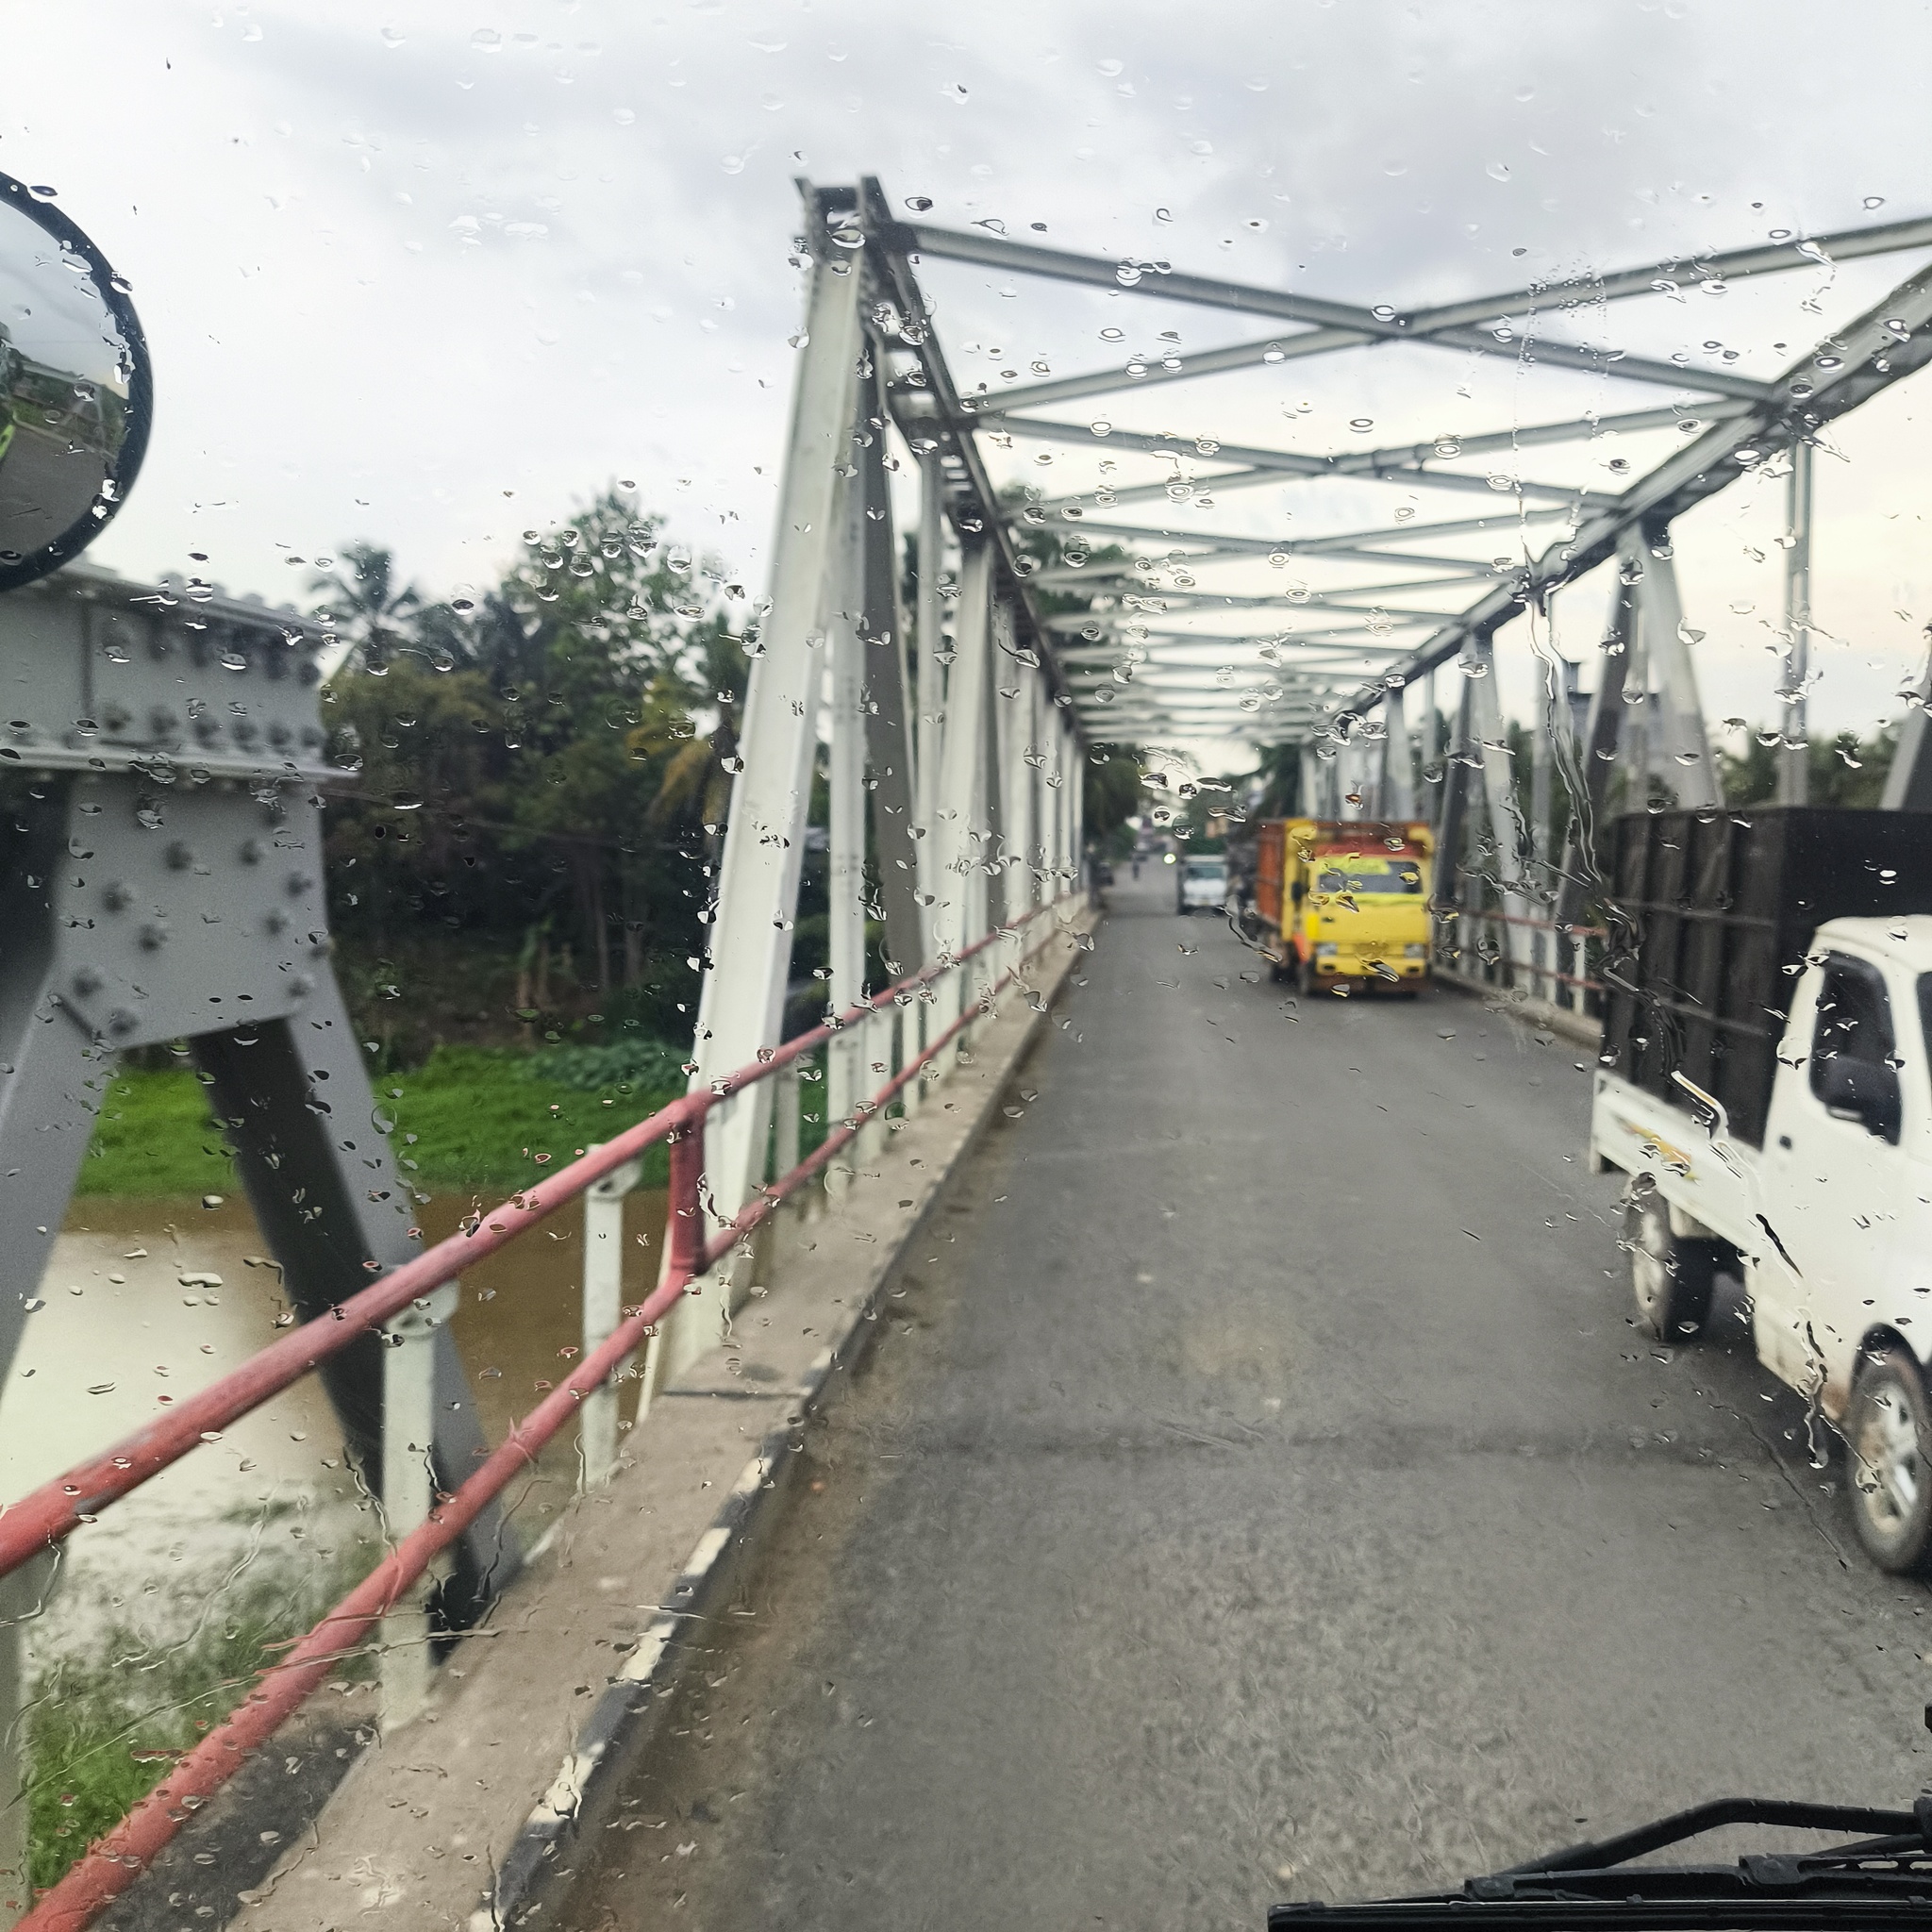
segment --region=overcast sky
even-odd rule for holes
[[[1260,0],[1260,4],[773,4],[177,6],[109,0],[84,9],[15,7],[7,28],[10,86],[0,110],[0,169],[50,187],[130,278],[155,353],[158,424],[143,478],[96,555],[130,575],[192,568],[278,600],[347,539],[379,540],[433,592],[488,580],[522,529],[554,521],[611,478],[626,478],[686,536],[761,584],[801,291],[787,258],[800,173],[829,183],[876,172],[893,197],[931,196],[934,221],[1043,223],[1053,242],[1403,307],[1548,276],[1932,212],[1928,8],[1879,0],[1832,25],[1817,0]],[[1820,716],[1869,727],[1932,616],[1917,399],[1909,385],[1839,439],[1849,460],[1822,462],[1819,618],[1834,639]],[[1708,329],[1758,354],[1806,329],[1794,276],[1773,306],[1631,324],[1630,339]],[[1708,709],[1767,712],[1763,640],[1713,623],[1705,660]],[[1753,509],[1740,498],[1685,569],[1714,614],[1732,617]],[[963,341],[1004,331],[991,277],[946,290]],[[1447,408],[1462,368],[1448,356],[1431,375]],[[1922,265],[1913,257],[1856,283],[1861,292]]]

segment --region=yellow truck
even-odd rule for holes
[[[1434,838],[1424,822],[1288,820],[1265,821],[1257,827],[1254,871],[1254,912],[1276,958],[1274,976],[1294,979],[1304,992],[1385,989],[1413,995],[1428,981],[1431,942],[1430,890]]]

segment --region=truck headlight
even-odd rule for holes
[[[1427,946],[1421,942],[1408,942],[1404,949],[1404,958],[1411,959],[1421,959],[1427,956]]]
[[[1337,956],[1339,951],[1338,943],[1331,941],[1318,942],[1314,948],[1314,953],[1317,958],[1332,958]]]

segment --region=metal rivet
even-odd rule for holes
[[[151,951],[158,950],[166,943],[170,936],[168,928],[158,923],[148,923],[142,926],[140,936],[140,942],[144,949]]]
[[[168,867],[175,871],[186,871],[193,865],[195,857],[192,847],[186,841],[177,840],[170,844],[165,855]]]
[[[108,910],[115,911],[125,909],[132,900],[132,891],[124,882],[111,882],[105,888],[103,895],[104,903]]]
[[[99,974],[91,969],[83,968],[73,975],[72,984],[75,991],[82,996],[92,995],[100,990],[103,982]]]
[[[264,848],[259,839],[250,838],[243,841],[240,850],[240,855],[243,862],[250,864],[258,863],[264,855]]]

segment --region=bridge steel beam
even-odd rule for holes
[[[827,622],[834,609],[834,571],[843,541],[841,471],[850,469],[863,340],[857,278],[851,263],[815,234],[806,325],[778,501],[769,605],[751,668],[699,1006],[692,1091],[752,1060],[780,1039],[825,671]],[[769,1122],[771,1082],[758,1082],[709,1114],[705,1162],[711,1200],[712,1234],[728,1223],[758,1182]],[[730,1312],[723,1287],[717,1293],[685,1298],[665,1324],[653,1378],[672,1375],[723,1339]]]
[[[1800,806],[1808,800],[1807,690],[1809,666],[1811,522],[1813,496],[1813,447],[1802,438],[1790,446],[1788,491],[1788,534],[1790,546],[1786,555],[1785,625],[1788,640],[1783,684],[1789,706],[1779,761],[1779,804]]]
[[[1604,817],[1618,762],[1626,707],[1623,698],[1637,629],[1637,586],[1620,573],[1601,652],[1595,690],[1591,694],[1578,761],[1582,780],[1581,798],[1573,801],[1573,814],[1565,843],[1554,917],[1557,925],[1574,925],[1581,917],[1584,900],[1591,885],[1596,826]]]
[[[1270,315],[1307,325],[1303,334],[1287,334],[1157,363],[1061,378],[1011,390],[979,407],[1003,409],[1159,384],[1387,341],[1424,341],[1515,358],[1524,346],[1513,339],[1464,334],[1473,325],[1490,326],[1517,312],[1545,313],[1563,300],[1564,287],[1519,290],[1386,318],[1350,305],[1327,303],[1213,278],[1174,275],[1158,264],[1128,264],[925,226],[908,228],[906,250],[1121,291],[1123,265],[1141,271],[1128,287],[1142,295]],[[1917,219],[1792,242],[1657,263],[1571,285],[1578,295],[1592,302],[1674,290],[1687,273],[1701,282],[1812,268],[1825,262],[1932,246],[1932,220]],[[1534,339],[1533,352],[1545,361],[1666,382],[1669,386],[1756,400],[1764,387],[1720,372],[1691,372],[1674,364],[1652,364]]]
[[[1387,317],[1357,305],[1147,266],[1133,281],[1123,283],[1121,260],[1008,242],[990,234],[955,231],[925,224],[908,224],[900,228],[904,252],[1118,291],[1123,288],[1152,298],[1263,316],[1307,326],[1307,336],[1284,335],[1252,345],[1256,360],[1393,341],[1427,341],[1441,347],[1516,360],[1523,352],[1519,341],[1470,324],[1463,312],[1470,305]],[[1689,371],[1681,365],[1538,337],[1533,351],[1544,363],[1682,390],[1688,388],[1757,400],[1766,385],[1722,370]],[[1546,307],[1548,299],[1525,291],[1474,304],[1475,316],[1493,321],[1515,307]],[[1112,381],[1113,388],[1139,387],[1158,365],[1144,365],[1138,378],[1124,369]],[[1241,350],[1212,351],[1191,359],[1193,374],[1211,359],[1241,354]],[[1182,366],[1170,375],[1190,374],[1189,358],[1176,358]],[[1049,384],[1035,386],[1031,398],[1041,401]],[[1053,387],[1060,396],[1071,392],[1065,382]]]
[[[1066,446],[1117,448],[1180,460],[1190,458],[1249,466],[1200,478],[1205,489],[1241,487],[1295,478],[1397,482],[1497,494],[1486,476],[1427,469],[1426,462],[1444,459],[1438,445],[1421,444],[1361,453],[1346,452],[1320,456],[1158,435],[981,411],[991,432]],[[1674,426],[1693,411],[1660,409],[1525,427],[1524,431],[1457,440],[1456,455],[1472,455],[1587,437],[1607,428]],[[1567,486],[1511,481],[1510,494],[1561,503],[1605,504],[1615,499]],[[1167,483],[1108,489],[1112,504],[1166,496]],[[1048,514],[1083,505],[1094,492],[1038,504]],[[1732,403],[1722,407],[1730,411],[1744,405]]]
[[[1740,452],[1783,446],[1807,438],[1932,360],[1932,268],[1911,276],[1831,340],[1832,369],[1820,370],[1816,352],[1808,352],[1770,386],[1764,402],[1717,423],[1630,485],[1612,509],[1592,513],[1570,535],[1497,586],[1420,646],[1405,668],[1411,677],[1454,658],[1468,637],[1484,628],[1492,629],[1529,605],[1579,579],[1614,555],[1627,530],[1670,525],[1696,505],[1721,492],[1753,466],[1738,460]],[[1379,701],[1380,688],[1364,686],[1357,695],[1357,706],[1370,707]]]
[[[1649,674],[1657,676],[1668,742],[1653,748],[1653,757],[1660,750],[1667,764],[1667,776],[1680,805],[1696,809],[1713,808],[1723,802],[1683,616],[1668,528],[1642,535],[1626,531],[1620,549],[1626,572],[1636,577],[1643,660]]]

